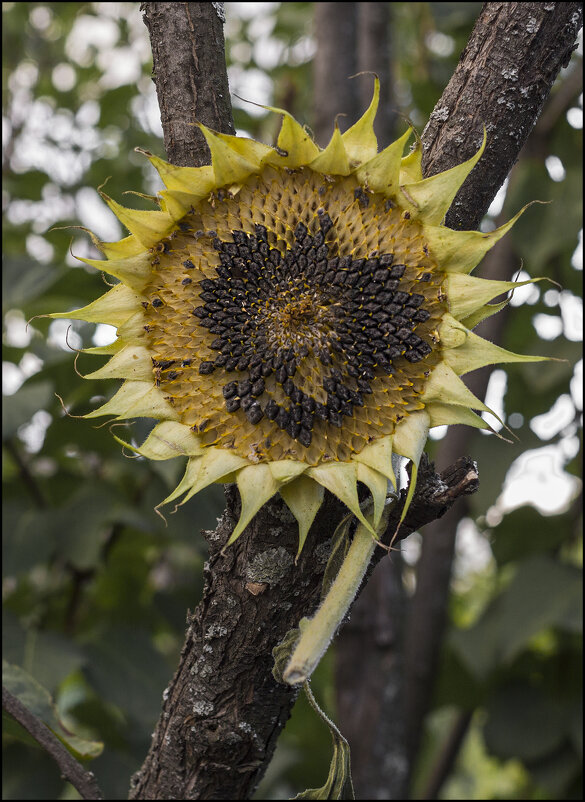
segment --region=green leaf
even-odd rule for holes
[[[312,707],[329,729],[333,744],[333,751],[328,778],[324,786],[317,789],[308,789],[298,795],[293,799],[355,799],[351,777],[349,746],[335,725],[319,707],[310,688],[309,682],[305,681],[303,686],[307,699]],[[288,663],[290,657],[303,630],[310,621],[306,618],[302,618],[299,624],[299,628],[290,630],[272,652],[274,660],[273,675],[277,682],[284,683],[282,675]]]
[[[160,702],[162,693],[172,676],[172,670],[158,651],[153,647],[151,633],[136,627],[131,629],[119,626],[103,631],[94,642],[86,645],[84,649],[87,659],[84,671],[89,682],[96,692],[105,701],[113,704],[145,728],[153,726],[160,712]]]
[[[572,743],[581,760],[583,756],[583,708],[582,704],[576,705],[571,719],[570,728],[570,735]]]
[[[32,676],[45,687],[54,692],[63,680],[83,665],[85,658],[79,646],[72,640],[57,632],[27,629],[25,648],[22,658],[19,662],[23,662]]]
[[[502,656],[505,661],[511,661],[527,644],[532,636],[550,627],[571,631],[582,632],[582,613],[581,606],[582,574],[578,568],[560,563],[544,555],[537,555],[527,560],[519,566],[517,573],[503,595],[504,603],[502,626],[500,633],[499,644]]]
[[[517,757],[523,760],[533,760],[541,758],[555,750],[561,743],[566,733],[568,723],[566,707],[546,696],[540,689],[531,687],[525,684],[512,683],[498,690],[487,706],[488,719],[484,729],[486,744],[491,752],[502,759]]]
[[[41,514],[34,515],[28,525],[35,527],[38,538],[47,539],[57,547],[60,557],[79,570],[84,571],[97,567],[100,563],[106,536],[114,523],[124,522],[147,531],[153,528],[154,520],[149,521],[128,503],[113,484],[102,481],[95,481],[82,483],[78,490],[58,508],[46,510]]]
[[[299,628],[292,629],[287,632],[282,640],[273,648],[272,653],[274,663],[272,674],[277,683],[287,684],[282,677],[285,669],[303,630],[306,626],[309,620],[307,617],[300,619]]]
[[[5,497],[2,512],[3,530],[4,534],[2,551],[3,565],[3,572],[5,576],[14,576],[27,572],[35,566],[46,562],[54,549],[54,540],[50,537],[45,536],[44,529],[46,511],[42,511],[35,508],[23,508],[23,498],[13,499]]]
[[[101,754],[103,747],[102,742],[92,741],[76,736],[66,729],[59,719],[53,700],[48,691],[30,675],[18,666],[3,661],[3,684],[11,694],[17,698],[27,709],[44,723],[62,742],[76,758],[94,758]]]
[[[569,513],[559,516],[543,516],[534,507],[526,505],[518,508],[506,514],[499,525],[494,528],[491,540],[492,551],[495,558],[500,565],[529,556],[531,553],[544,552],[552,552],[564,540],[572,535],[571,518]]]
[[[551,799],[571,799],[580,798],[569,790],[573,782],[582,787],[581,777],[582,773],[582,764],[577,755],[569,749],[561,749],[553,753],[526,765],[532,776],[533,781],[544,789],[549,794]],[[577,794],[582,793],[580,788]]]
[[[472,711],[482,705],[488,693],[487,684],[482,684],[461,657],[448,640],[446,646],[442,651],[437,680],[434,692],[434,703],[437,708],[453,706],[460,710]]]
[[[571,631],[580,631],[582,626],[581,609],[581,573],[576,567],[558,563],[545,555],[535,555],[520,565],[513,579],[503,593],[492,602],[478,622],[471,629],[454,631],[451,642],[461,658],[478,679],[483,679],[501,663],[510,663],[529,643],[533,636],[550,627]]]

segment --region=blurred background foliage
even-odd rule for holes
[[[73,350],[108,342],[109,327],[39,318],[43,313],[85,305],[104,291],[103,278],[73,258],[96,254],[81,225],[110,241],[124,233],[95,190],[110,176],[107,193],[121,201],[126,190],[155,193],[158,179],[135,146],[164,156],[148,39],[137,3],[8,3],[3,3],[3,481],[4,485],[3,621],[5,682],[89,763],[108,798],[126,798],[130,775],[144,759],[164,691],[177,663],[187,614],[200,600],[205,544],[198,531],[213,527],[224,506],[221,487],[193,499],[165,523],[152,511],[181,475],[181,460],[155,463],[123,454],[107,429],[66,416],[84,414],[114,392],[110,382],[85,382],[74,372]],[[473,718],[441,798],[581,799],[581,572],[580,451],[582,400],[581,322],[582,112],[579,51],[554,88],[569,95],[532,146],[528,145],[507,186],[493,204],[486,225],[502,211],[507,217],[534,198],[553,202],[528,211],[510,234],[518,268],[554,279],[515,293],[502,344],[516,351],[548,354],[564,361],[493,372],[486,402],[497,409],[519,439],[509,446],[494,437],[476,436],[473,454],[480,464],[481,488],[458,532],[450,622],[436,694],[416,772],[413,796],[423,798],[454,721],[463,713]],[[282,107],[311,124],[312,3],[226,3],[227,58],[232,95]],[[422,129],[455,66],[480,9],[480,3],[392,3],[392,66],[398,110]],[[306,705],[298,703],[257,798],[281,798],[323,782],[329,758],[329,736]],[[9,719],[4,736],[4,799],[78,799],[50,759]],[[279,120],[233,96],[237,131],[272,143]],[[315,675],[314,691],[334,717],[336,713],[330,654]],[[412,590],[420,537],[414,534],[405,545],[407,587]],[[149,423],[138,420],[124,436],[142,440]],[[76,369],[85,374],[96,367],[96,358],[80,355]]]

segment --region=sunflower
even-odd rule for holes
[[[490,410],[466,388],[460,376],[487,364],[540,359],[513,354],[477,336],[470,329],[504,305],[489,302],[519,284],[474,278],[468,274],[517,220],[489,233],[450,230],[441,224],[459,188],[481,156],[486,138],[473,158],[445,172],[422,179],[420,141],[407,156],[402,155],[411,130],[378,154],[373,125],[379,98],[377,79],[372,102],[360,120],[342,135],[337,126],[326,149],[320,149],[291,114],[274,108],[283,120],[276,147],[200,127],[212,154],[210,167],[176,167],[146,152],[164,182],[156,211],[130,210],[101,194],[131,235],[115,243],[94,242],[106,258],[81,260],[120,280],[107,293],[82,309],[51,315],[117,326],[117,340],[110,346],[87,350],[112,357],[86,379],[125,379],[113,398],[85,418],[110,415],[119,420],[146,416],[159,421],[141,447],[129,447],[151,460],[187,456],[186,475],[163,503],[189,499],[212,482],[236,482],[241,496],[241,515],[229,542],[235,541],[262,505],[279,492],[299,523],[299,552],[327,488],[375,535],[381,519],[390,482],[395,485],[392,454],[412,460],[411,500],[419,461],[430,427],[458,423],[489,429],[477,412]],[[374,514],[365,518],[356,489],[361,481],[371,492]]]

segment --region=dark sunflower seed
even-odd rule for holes
[[[307,448],[310,446],[312,439],[312,434],[311,430],[301,426],[300,432],[298,434],[297,439],[301,445]]]
[[[253,403],[246,412],[246,415],[250,423],[254,425],[258,423],[264,417],[264,413],[259,403]]]
[[[226,400],[233,397],[237,394],[238,390],[238,382],[232,381],[225,385],[222,390],[223,395]]]
[[[268,419],[275,420],[279,412],[280,408],[278,404],[273,400],[275,399],[270,399],[265,408],[265,413]]]
[[[281,429],[285,429],[289,421],[289,417],[288,413],[284,408],[280,407],[275,419],[275,421]]]

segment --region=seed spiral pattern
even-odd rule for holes
[[[340,427],[344,415],[352,416],[354,405],[363,406],[362,394],[371,393],[370,383],[378,366],[387,376],[392,374],[392,361],[401,356],[418,363],[433,349],[412,331],[418,323],[429,319],[429,312],[420,308],[425,296],[398,290],[406,265],[394,264],[392,253],[368,259],[329,257],[324,235],[334,226],[328,214],[318,209],[319,232],[312,237],[303,223],[296,225],[294,247],[284,254],[268,245],[266,227],[256,224],[255,236],[234,230],[232,244],[213,239],[214,248],[220,252],[221,267],[217,268],[219,279],[202,281],[201,300],[207,302],[194,310],[202,325],[220,335],[210,346],[221,353],[212,361],[201,362],[199,373],[212,373],[216,368],[247,373],[243,380],[230,382],[222,387],[228,413],[242,408],[251,424],[257,424],[265,415],[305,447],[311,444],[314,416]],[[313,353],[325,368],[332,365],[334,352],[346,356],[345,374],[332,367],[322,382],[328,396],[324,405],[299,390],[293,379],[300,361]],[[265,392],[265,378],[274,373],[290,402],[286,409],[271,398],[263,409],[257,399]],[[354,377],[357,389],[347,386],[347,376]],[[422,280],[430,278],[430,274],[423,274]]]
[[[166,350],[153,360],[156,379],[169,401],[187,413],[186,421],[213,442],[227,443],[225,435],[237,426],[247,428],[246,457],[253,443],[259,460],[264,453],[307,456],[315,461],[359,450],[371,439],[372,429],[387,434],[406,413],[419,407],[420,384],[437,359],[433,352],[432,319],[440,314],[437,283],[416,224],[393,208],[392,203],[346,181],[325,181],[301,170],[285,177],[303,204],[287,204],[285,197],[269,215],[262,200],[275,195],[274,185],[283,178],[271,167],[261,177],[254,178],[235,200],[220,194],[209,208],[194,209],[179,226],[183,234],[163,242],[154,258],[161,283],[153,288],[148,329],[155,343],[163,328],[162,316],[175,325],[186,313],[169,294],[169,267],[173,267],[173,281],[180,258],[182,305],[187,292],[193,302],[188,319],[180,320],[183,331],[194,330],[190,348],[182,349],[180,357]],[[186,381],[207,389],[211,409],[185,409]],[[381,215],[389,233],[373,249],[368,241],[369,225],[378,227]],[[202,264],[202,254],[208,265],[197,281],[195,264]],[[243,219],[242,209],[252,208],[252,220]],[[233,447],[241,450],[241,432]],[[369,438],[361,432],[370,425]],[[362,227],[355,229],[356,214]]]

